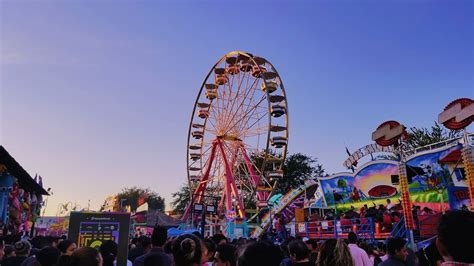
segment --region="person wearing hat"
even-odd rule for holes
[[[17,256],[7,258],[2,262],[2,266],[16,266],[21,265],[23,261],[27,259],[31,250],[31,245],[28,241],[24,240],[23,240],[16,242],[13,247],[15,251],[16,255]]]

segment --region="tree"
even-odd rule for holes
[[[135,212],[139,205],[144,203],[148,203],[149,208],[164,211],[165,207],[165,203],[164,199],[155,192],[152,191],[148,188],[145,189],[136,187],[126,188],[122,189],[122,192],[117,195],[117,204],[121,205],[122,201],[124,205],[129,205],[132,212]]]
[[[190,201],[190,190],[188,184],[183,184],[179,189],[179,190],[171,194],[173,199],[171,203],[172,209],[173,207],[173,212],[177,214],[179,213],[180,214],[184,213],[185,210]]]
[[[286,159],[283,166],[284,178],[279,181],[276,188],[276,193],[286,194],[289,190],[294,189],[302,185],[305,180],[319,176],[326,176],[325,170],[324,170],[322,165],[317,162],[317,159],[301,153],[297,153],[289,156]]]
[[[423,128],[411,127],[408,132],[408,140],[406,141],[407,145],[406,149],[410,150],[435,143],[447,140],[461,136],[462,132],[460,131],[454,131],[448,130],[441,126],[437,122],[430,128]]]
[[[286,194],[289,190],[294,189],[302,185],[305,180],[319,176],[327,176],[321,164],[317,163],[316,159],[300,153],[289,155],[286,159],[283,166],[284,174],[284,178],[278,181],[275,193],[279,193]],[[183,184],[178,191],[172,194],[173,200],[171,203],[174,213],[184,213],[185,210],[190,201],[190,196],[189,187],[187,184]],[[253,195],[245,198],[245,207],[252,209],[256,208],[255,196]],[[252,153],[249,158],[254,162],[253,164],[258,166],[262,165],[263,161],[262,157]],[[221,193],[221,191],[209,191],[213,189],[208,189],[209,195],[217,195]],[[270,164],[266,164],[266,171],[270,171],[272,169]],[[241,165],[238,167],[246,167],[245,165]]]
[[[337,187],[338,187],[344,190],[347,186],[347,183],[345,179],[342,178],[338,180],[337,183]]]

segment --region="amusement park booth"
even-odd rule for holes
[[[29,174],[8,152],[3,146],[0,146],[0,225],[3,229],[3,233],[14,234],[32,230],[35,222],[40,215],[40,211],[43,204],[43,196],[49,195],[47,191],[42,187],[42,183],[41,176],[39,182],[32,178]]]

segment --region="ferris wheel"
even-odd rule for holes
[[[229,219],[237,217],[246,218],[245,205],[254,205],[258,208],[266,207],[269,198],[276,184],[283,176],[282,166],[287,152],[288,136],[288,104],[282,81],[273,65],[265,59],[245,52],[235,51],[225,55],[211,68],[200,89],[195,102],[189,127],[187,147],[187,161],[188,183],[192,193],[190,202],[181,220],[187,221],[194,203],[217,204],[219,214],[224,214]]]

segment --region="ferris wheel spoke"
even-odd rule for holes
[[[250,114],[249,113],[256,110],[256,107],[257,106],[261,103],[266,99],[266,95],[264,95],[261,99],[256,106],[255,106],[253,107],[249,110],[241,117],[240,118],[240,119],[235,122],[230,129],[232,129],[234,127],[246,117]],[[225,135],[227,133],[226,131]],[[229,132],[229,129],[228,130]]]
[[[248,114],[248,110],[252,108],[253,108],[257,109],[260,105],[261,101],[257,104],[255,105],[251,105],[252,101],[250,100],[250,103],[246,104],[245,107],[246,107],[244,112],[243,108],[244,104],[244,102],[243,101],[241,107],[242,107],[241,114],[245,114],[242,116],[247,116]],[[251,99],[253,98],[256,91],[256,88],[255,88],[252,93],[252,96],[248,99]],[[245,97],[244,101],[247,99]],[[267,111],[267,109],[263,109],[266,111]],[[265,97],[266,97],[266,95],[262,96]]]
[[[228,125],[231,124],[236,117],[239,113],[239,109],[243,110],[242,109],[242,106],[244,103],[249,94],[256,83],[257,79],[255,79],[250,88],[247,87],[248,85],[248,81],[246,85],[247,91],[246,89],[245,92],[243,99],[239,94],[236,94],[235,98],[240,100],[235,110],[232,109],[231,112],[232,112],[232,116],[228,116],[230,117],[225,123],[225,125],[224,130],[228,130]],[[244,74],[247,75],[247,82],[250,76],[249,74]]]
[[[239,131],[243,134],[251,129],[264,118],[268,118],[267,113],[268,112],[256,112],[251,115],[249,115],[247,120],[242,122],[239,126],[240,126]],[[254,123],[249,126],[247,125],[251,123]],[[264,129],[269,129],[268,126]]]
[[[231,101],[231,96],[232,98],[234,79],[235,75],[230,75],[232,76],[231,81],[226,84],[227,86],[228,92],[228,96],[226,100],[227,105],[223,106],[223,111],[224,115],[223,124],[225,124],[226,117],[227,119],[231,111],[233,107],[232,107],[230,109],[228,106],[230,102],[232,106],[233,106],[233,101]],[[238,73],[239,77],[241,72]],[[227,68],[227,63],[226,66]]]

